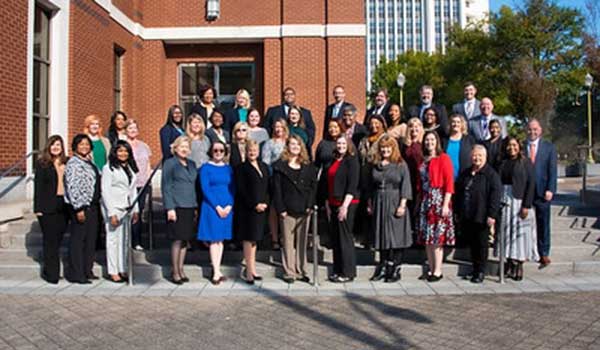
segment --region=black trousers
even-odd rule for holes
[[[386,249],[380,250],[380,263],[392,262],[395,265],[400,265],[402,261],[403,254],[404,248],[396,248],[392,249]]]
[[[72,221],[69,250],[70,262],[70,269],[69,280],[77,282],[85,280],[92,275],[92,269],[95,258],[96,240],[98,235],[100,220],[99,213],[99,207],[96,203],[85,210],[85,221],[81,223],[77,221],[76,212],[71,209],[71,219]]]
[[[42,230],[43,258],[43,263],[42,274],[43,278],[49,281],[58,281],[60,276],[60,249],[62,240],[68,224],[68,211],[65,205],[62,203],[56,213],[46,213],[38,217],[38,221]],[[63,197],[57,198],[57,200],[63,201]]]
[[[488,245],[489,227],[485,223],[483,224],[470,221],[465,221],[462,226],[463,234],[468,238],[471,255],[471,259],[473,264],[473,273],[486,273],[486,263],[488,259],[488,251],[489,253]]]
[[[139,207],[139,218],[136,223],[131,225],[132,241],[132,246],[134,247],[138,245],[142,245],[141,243],[142,231],[143,223],[141,219],[142,214],[145,207],[149,187],[148,186],[141,196],[138,203]],[[139,194],[144,187],[137,187],[137,193]]]
[[[331,223],[331,234],[333,254],[333,271],[334,273],[345,277],[354,278],[356,277],[356,258],[353,233],[354,221],[358,205],[356,204],[351,204],[348,209],[346,220],[340,222],[337,218],[337,211],[339,207],[332,206]]]

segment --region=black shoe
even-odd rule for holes
[[[186,276],[185,276],[181,278],[181,281],[185,283],[187,283],[191,280]]]
[[[99,277],[95,275],[92,273],[91,273],[86,276],[88,280],[99,280]]]
[[[178,285],[182,285],[184,283],[180,277],[180,279],[176,279],[173,277],[172,276],[170,280],[173,284]]]
[[[307,276],[301,276],[303,277],[298,277],[297,280],[302,282],[309,283],[310,283],[310,278]]]
[[[83,280],[75,281],[72,283],[83,284],[92,284],[92,281],[88,280],[89,279],[85,279]]]
[[[393,271],[392,272],[389,278],[386,276],[385,282],[388,283],[393,283],[397,282],[401,280],[401,266],[399,265],[394,265],[392,268]]]
[[[385,271],[385,265],[384,263],[380,263],[376,268],[373,274],[369,280],[372,281],[379,281],[384,278],[386,274]]]
[[[428,282],[437,282],[443,279],[443,274],[438,276],[431,274],[427,279]]]
[[[283,281],[289,284],[293,284],[295,281],[295,279],[293,277],[285,276],[281,279],[283,279]]]
[[[332,274],[328,276],[329,281],[334,282],[334,280],[336,280],[339,276],[335,273]]]
[[[338,283],[344,283],[351,282],[355,279],[351,277],[339,276],[338,276],[331,282]]]
[[[254,285],[255,283],[255,281],[254,280],[250,280],[246,279],[244,280],[246,284],[250,285]]]
[[[253,278],[255,281],[262,281],[263,279],[263,277],[259,275],[254,275]]]
[[[479,273],[474,274],[470,281],[477,284],[483,283],[485,276],[485,274],[481,272]]]
[[[429,279],[432,275],[429,271],[424,273],[417,279],[422,280],[429,280]]]
[[[385,266],[385,277],[384,282],[389,282],[391,279],[393,275],[394,271],[394,263],[391,261],[386,261]]]
[[[48,283],[53,284],[58,284],[59,280],[59,279],[48,278],[46,274],[44,273],[42,273],[40,277]]]
[[[514,278],[512,278],[516,281],[521,281],[523,278],[523,262],[518,262],[516,267],[515,268]]]

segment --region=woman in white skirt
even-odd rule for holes
[[[532,206],[535,188],[535,174],[533,166],[529,159],[524,156],[521,151],[521,145],[515,137],[508,137],[503,150],[504,154],[503,159],[499,167],[499,172],[503,186],[502,211],[502,223],[501,228],[504,234],[505,250],[504,254],[507,259],[506,276],[517,281],[523,280],[523,262],[528,261],[538,261],[537,240],[534,208]]]
[[[128,241],[125,235],[127,226],[137,222],[139,212],[137,202],[133,208],[131,221],[123,219],[128,208],[136,198],[137,194],[136,183],[136,174],[138,170],[131,147],[127,141],[119,140],[110,150],[108,162],[103,168],[101,181],[102,203],[102,211],[106,228],[106,248],[108,279],[116,283],[121,283],[127,280]]]

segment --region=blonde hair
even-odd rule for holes
[[[248,156],[248,153],[251,148],[254,147],[258,148],[260,151],[260,146],[258,142],[252,139],[248,139],[246,142],[245,148],[246,156]]]
[[[187,143],[189,147],[191,145],[191,141],[189,137],[185,135],[180,135],[182,136],[177,137],[174,141],[170,146],[171,153],[174,155],[176,155],[176,150],[181,144],[186,143]]]
[[[275,136],[275,126],[277,123],[281,123],[281,125],[284,130],[285,139],[287,139],[289,136],[290,135],[289,128],[285,119],[279,119],[275,121],[274,120],[272,131],[271,138],[274,138]]]
[[[310,162],[308,154],[306,147],[304,143],[300,137],[296,135],[290,135],[288,139],[286,140],[286,144],[281,154],[280,159],[284,161],[284,162],[288,162],[293,156],[289,150],[289,145],[292,140],[296,141],[300,145],[301,149],[299,156],[299,163],[304,164],[309,164]]]
[[[186,134],[189,138],[193,140],[197,138],[192,134],[191,125],[193,120],[197,120],[201,123],[201,127],[200,131],[197,136],[199,140],[203,139],[205,135],[206,127],[203,119],[200,115],[196,113],[192,113],[188,118],[186,124]]]
[[[98,122],[99,124],[100,125],[101,120],[100,119],[97,115],[93,114],[85,117],[84,122],[84,124],[83,133],[88,134],[89,134],[89,127],[92,123],[93,122]],[[103,131],[102,127],[100,126],[99,126],[98,133],[100,135],[102,135],[102,131]]]
[[[409,119],[407,123],[407,129],[406,136],[404,140],[404,143],[409,146],[411,145],[410,128],[416,125],[420,128],[420,131],[418,137],[417,137],[419,142],[423,142],[424,130],[423,125],[420,119],[416,117],[412,117],[414,118]]]
[[[241,121],[235,124],[232,130],[232,138],[231,142],[237,144],[238,142],[238,140],[236,136],[237,131],[243,127],[246,127],[247,131],[249,129],[249,125],[245,122],[241,122]],[[245,142],[246,141],[247,143],[248,139],[248,134],[246,134]]]
[[[451,123],[452,119],[459,119],[461,123],[461,132],[463,135],[467,135],[468,131],[467,121],[466,121],[465,117],[460,114],[455,113],[457,114],[452,114],[449,119]]]
[[[246,99],[247,103],[247,105],[242,107],[246,108],[250,108],[251,106],[251,102],[250,95],[248,91],[244,89],[239,89],[236,93],[234,108],[241,107],[238,105],[237,98],[240,97],[240,96]]]

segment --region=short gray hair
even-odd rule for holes
[[[356,115],[357,111],[357,108],[352,104],[347,104],[343,109],[343,114],[345,114],[347,112],[351,112],[353,116]]]
[[[473,146],[471,152],[472,153],[476,151],[482,151],[486,157],[487,159],[487,148],[480,144],[477,144]]]

